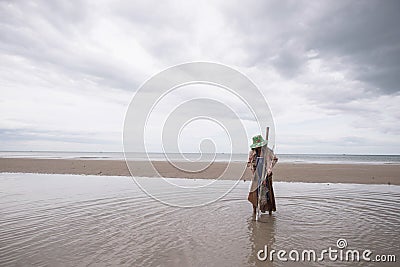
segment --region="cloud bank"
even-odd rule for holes
[[[122,151],[122,131],[125,112],[131,98],[140,85],[154,74],[172,65],[193,61],[206,61],[219,62],[240,70],[255,82],[268,100],[276,122],[276,146],[278,153],[321,153],[400,154],[399,126],[400,112],[400,22],[398,1],[241,1],[217,1],[209,3],[194,1],[83,1],[0,1],[0,150],[62,150],[85,151]]]

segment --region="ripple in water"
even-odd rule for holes
[[[400,186],[376,185],[289,183],[275,183],[278,211],[271,216],[262,217],[260,222],[253,221],[251,205],[247,200],[248,183],[241,183],[223,199],[212,204],[196,208],[179,208],[164,205],[146,196],[129,177],[118,177],[28,174],[4,174],[0,175],[0,266],[48,265],[53,266],[97,265],[158,266],[282,266],[320,265],[331,266],[373,266],[373,263],[359,262],[281,262],[277,260],[270,262],[262,262],[257,259],[257,251],[267,245],[271,249],[299,250],[312,249],[320,251],[329,247],[336,248],[337,238],[346,238],[349,249],[370,249],[375,254],[393,254],[399,257]],[[161,187],[159,193],[171,198],[192,198],[188,193],[178,195],[173,192],[163,192]],[[217,181],[210,190],[210,194],[218,192],[221,184],[230,181]],[[193,187],[199,181],[187,180],[178,181]],[[396,266],[396,263],[386,263],[381,266]],[[153,178],[146,181],[157,184],[157,179]]]

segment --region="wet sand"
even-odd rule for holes
[[[274,170],[274,181],[299,182],[340,183],[375,184],[389,184],[400,185],[400,165],[379,165],[357,164],[308,164],[278,163]],[[0,172],[23,173],[69,174],[90,175],[125,176],[131,176],[125,161],[115,160],[90,160],[68,159],[42,159],[20,158],[0,158]],[[215,162],[209,167],[203,171],[197,172],[188,172],[180,170],[167,162],[161,161],[155,161],[153,164],[162,177],[204,179],[216,179],[223,173],[228,163],[220,162]],[[142,161],[135,161],[130,163],[132,174],[139,177],[153,177],[155,173],[153,169],[147,167],[146,162]],[[236,180],[242,173],[245,168],[245,163],[233,162],[232,165],[233,175],[225,175],[224,179],[229,179]],[[179,163],[180,166],[189,169],[202,164],[199,163]],[[251,172],[246,168],[245,172],[241,176],[241,180],[251,180]]]
[[[349,249],[361,251],[372,250],[371,260],[377,255],[396,255],[397,261],[400,254],[398,227],[400,223],[400,186],[345,184],[299,183],[278,182],[274,183],[278,210],[271,215],[262,215],[259,221],[255,221],[250,204],[247,200],[248,184],[241,182],[220,200],[216,200],[233,181],[217,181],[205,187],[197,187],[208,181],[199,179],[164,179],[187,187],[171,187],[161,179],[136,178],[138,182],[151,188],[152,195],[163,201],[185,204],[206,203],[207,199],[216,199],[212,203],[194,208],[184,208],[165,205],[144,193],[130,177],[47,174],[19,174],[1,173],[0,178],[1,197],[0,202],[0,266],[271,266],[363,266],[399,266],[398,262],[377,263],[364,261],[329,260],[326,254],[323,261],[280,261],[275,254],[273,260],[260,261],[257,256],[259,251],[267,246],[269,250],[315,250],[318,256],[325,249],[338,250],[337,239],[345,239],[348,245],[343,254]],[[189,190],[197,186],[196,194]]]

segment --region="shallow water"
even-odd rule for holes
[[[291,183],[274,183],[278,211],[271,216],[263,215],[260,221],[255,221],[247,197],[248,183],[240,182],[235,189],[219,201],[198,208],[183,208],[168,206],[150,198],[128,177],[118,177],[28,174],[4,174],[0,175],[0,266],[48,265],[53,266],[119,265],[136,266],[298,266],[307,265],[320,266],[397,266],[396,262],[389,263],[329,261],[327,257],[321,262],[282,262],[274,257],[274,261],[259,261],[256,253],[266,245],[269,249],[282,250],[294,250],[314,249],[317,253],[329,247],[336,249],[336,241],[340,238],[346,238],[348,245],[346,249],[371,250],[374,254],[395,254],[398,262],[400,255],[400,186],[378,185]],[[188,194],[177,194],[170,190],[164,193],[161,187],[158,193],[168,199],[185,198],[189,203],[193,197]],[[191,186],[205,182],[200,180],[170,179],[175,182]],[[218,181],[210,185],[210,194],[216,193],[228,181]],[[156,188],[159,184],[159,179],[139,178],[148,183],[153,183]]]

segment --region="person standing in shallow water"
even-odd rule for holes
[[[272,150],[267,147],[267,141],[260,135],[252,137],[253,143],[250,147],[252,149],[250,150],[247,165],[251,170],[253,178],[251,183],[250,190],[248,197],[249,202],[251,202],[253,206],[253,211],[255,214],[257,210],[257,206],[260,208],[261,212],[269,211],[269,214],[276,210],[275,200],[272,183],[272,169],[276,163],[278,159],[274,154]],[[264,165],[264,159],[267,162]]]

